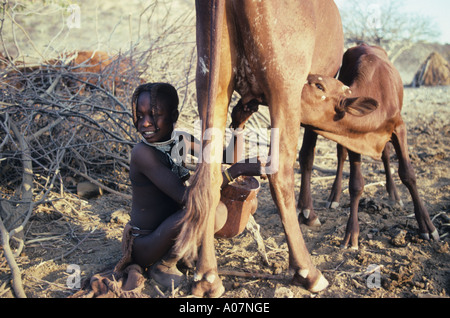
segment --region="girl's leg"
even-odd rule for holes
[[[178,259],[171,250],[175,240],[179,232],[179,223],[185,212],[181,210],[180,211],[168,217],[155,231],[148,235],[135,238],[133,245],[133,258],[135,262],[144,268],[151,266],[151,277],[165,288],[172,286],[172,280],[175,287],[182,281],[183,275],[176,267]]]
[[[136,237],[133,244],[133,253],[132,253],[134,261],[142,267],[145,268],[155,263],[164,257],[172,247],[179,232],[179,223],[185,212],[181,210],[171,215],[159,225],[155,231],[148,235]]]
[[[181,282],[183,275],[176,267],[179,259],[175,253],[173,253],[172,248],[180,229],[180,221],[185,213],[184,209],[168,217],[155,231],[148,235],[135,238],[133,246],[133,258],[141,267],[145,268],[152,265],[151,275],[155,280],[166,288],[172,286],[172,280],[174,280],[174,286],[176,286]],[[227,208],[221,201],[216,211],[216,217],[215,232],[221,229],[227,221]]]

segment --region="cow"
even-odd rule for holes
[[[334,76],[339,69],[343,51],[343,34],[339,11],[332,0],[298,1],[197,0],[196,5],[197,64],[196,85],[199,112],[202,125],[202,143],[203,157],[194,175],[187,196],[186,215],[182,222],[182,227],[174,247],[179,256],[189,260],[198,257],[192,292],[196,296],[218,297],[225,291],[218,273],[214,250],[214,212],[220,197],[221,171],[218,155],[222,148],[228,108],[233,91],[237,91],[245,104],[252,100],[266,101],[269,106],[272,130],[270,160],[267,170],[272,196],[279,210],[289,249],[289,264],[294,273],[292,282],[303,286],[313,292],[318,292],[328,287],[328,282],[313,264],[301,232],[296,213],[293,167],[300,130],[301,94],[303,84],[310,72]]]
[[[50,71],[56,68],[61,67],[67,68],[69,72],[69,79],[64,78],[64,84],[74,91],[79,91],[84,92],[84,86],[79,82],[92,86],[107,89],[115,93],[117,89],[122,89],[129,85],[124,75],[135,71],[136,63],[130,58],[119,55],[111,56],[107,53],[103,51],[75,51],[61,54],[56,58],[47,60],[40,64],[29,65],[18,62],[14,63],[7,59],[0,52],[0,71],[10,66],[11,70],[6,69],[5,80],[9,84],[18,89],[23,89],[26,80],[20,75],[25,75],[40,71],[53,75]],[[44,77],[35,76],[37,83],[42,82]],[[70,73],[75,74],[75,76],[70,76]],[[140,80],[141,84],[144,81]]]
[[[81,76],[77,79],[88,84],[109,89],[114,92],[118,88],[126,86],[126,79],[124,79],[124,75],[129,73],[136,65],[135,61],[127,57],[123,57],[119,55],[111,56],[106,52],[102,51],[74,51],[61,56],[54,62],[48,64],[55,64],[57,65],[63,63],[68,66],[71,72],[80,74]],[[78,87],[79,83],[75,83],[74,86]]]
[[[337,142],[338,164],[337,175],[327,204],[337,207],[341,191],[342,167],[348,153],[350,164],[350,179],[349,184],[350,202],[350,216],[342,246],[358,249],[359,224],[357,215],[359,200],[364,187],[364,182],[361,172],[361,154],[368,154],[379,160],[378,156],[367,152],[364,147],[377,141],[380,135],[385,136],[386,142],[381,142],[378,147],[383,147],[381,159],[383,160],[386,176],[386,187],[391,201],[400,202],[389,167],[389,153],[390,145],[388,141],[392,142],[399,161],[399,168],[398,173],[402,182],[409,190],[414,206],[415,216],[419,226],[420,235],[426,239],[432,238],[439,241],[439,234],[430,219],[429,214],[418,193],[415,174],[409,158],[405,124],[401,116],[401,111],[403,103],[403,85],[399,72],[390,61],[385,50],[380,47],[363,44],[347,49],[344,55],[342,64],[338,79],[344,84],[348,86],[354,95],[371,97],[379,102],[380,106],[370,117],[366,116],[359,121],[371,127],[371,134],[356,133],[355,131],[338,134],[323,130],[315,132]],[[308,162],[308,168],[312,167],[313,155],[302,159]],[[311,193],[306,191],[300,194],[299,204],[303,197],[310,197]],[[311,220],[316,218],[311,205],[309,213]],[[309,179],[304,181],[309,183]]]
[[[9,64],[9,60],[4,56],[2,52],[0,52],[0,70],[1,70],[5,69],[8,64]]]

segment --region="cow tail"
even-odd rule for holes
[[[211,164],[201,160],[196,172],[190,181],[190,186],[187,192],[186,211],[184,218],[181,221],[181,229],[176,241],[174,248],[178,256],[190,261],[197,260],[198,248],[204,236],[208,219],[209,213],[215,213],[214,190],[220,191],[220,184],[213,184],[215,179],[213,168]],[[203,120],[205,121],[203,129],[214,127],[213,118],[214,108],[216,101],[218,86],[220,55],[220,47],[221,31],[225,8],[225,0],[212,0],[211,8],[210,37],[210,52],[207,107]],[[196,5],[204,5],[197,2]]]
[[[211,209],[213,199],[206,180],[210,180],[210,169],[200,166],[197,172],[192,177],[192,183],[187,193],[188,197],[185,208],[187,212],[181,222],[181,229],[175,244],[175,250],[178,256],[190,262],[197,259],[198,247],[200,246],[206,227],[208,214]]]

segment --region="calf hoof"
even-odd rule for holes
[[[393,208],[400,209],[404,208],[404,205],[401,199],[399,200],[392,199],[388,199],[388,204]]]
[[[348,244],[341,244],[340,248],[343,249],[348,249],[352,250],[357,251],[359,250],[359,246],[353,246],[353,245],[349,247]]]
[[[194,277],[194,281],[192,289],[192,294],[197,297],[202,297],[217,298],[221,296],[225,291],[225,289],[220,278],[217,273],[212,273],[210,272],[203,275],[195,273]]]
[[[436,228],[431,234],[431,238],[436,241],[440,241],[440,237],[438,232]],[[422,238],[422,239],[426,240],[430,240],[430,234],[428,233],[420,233],[420,235]]]
[[[337,209],[339,206],[340,205],[339,202],[327,202],[326,204],[326,208],[333,209]]]
[[[346,234],[346,235],[341,245],[341,248],[345,249],[358,250],[359,248],[358,237],[359,239],[359,234],[353,234],[349,233],[351,234]]]
[[[298,270],[294,275],[292,282],[294,284],[303,286],[304,288],[313,293],[317,293],[326,289],[329,284],[326,278],[322,274],[318,269],[314,269],[310,271],[306,270]]]
[[[316,214],[309,209],[302,210],[297,209],[298,216],[298,220],[300,224],[303,224],[310,227],[320,227],[321,223],[319,219]]]

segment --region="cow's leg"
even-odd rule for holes
[[[397,191],[397,189],[394,181],[392,175],[390,167],[390,147],[391,149],[390,143],[387,143],[382,153],[382,159],[384,167],[386,179],[386,188],[389,198],[389,202],[393,207],[397,204],[401,206],[403,206],[403,204]]]
[[[289,252],[289,260],[290,268],[294,270],[294,274],[293,283],[302,285],[310,291],[317,292],[327,287],[328,283],[319,270],[317,270],[313,264],[302,235],[296,214],[294,184],[294,176],[293,165],[295,158],[300,126],[298,118],[293,111],[293,109],[278,107],[270,107],[272,126],[271,153],[270,168],[277,168],[277,172],[272,174],[268,173],[271,191],[274,201],[278,208],[286,236]],[[289,104],[289,96],[285,96],[285,99],[279,100],[272,100],[271,105],[295,105],[295,103]],[[274,135],[278,136],[278,151],[274,145],[277,141]],[[276,97],[280,97],[280,92]]]
[[[224,1],[217,1],[214,6],[212,2],[206,3],[196,2],[197,26],[197,73],[196,77],[197,97],[200,117],[202,121],[202,155],[199,159],[200,163],[190,185],[186,204],[187,216],[178,240],[183,248],[183,243],[193,248],[195,243],[200,243],[200,247],[192,289],[192,293],[197,296],[220,297],[225,290],[218,274],[214,245],[214,235],[215,213],[220,201],[220,187],[222,183],[221,163],[223,154],[223,139],[227,116],[227,110],[233,89],[232,80],[236,49],[231,46],[229,25],[235,26],[228,22]],[[192,242],[192,237],[197,238],[197,242]],[[195,257],[191,251],[191,258]],[[182,242],[185,237],[188,241]],[[183,252],[182,247],[178,249]]]
[[[197,184],[196,178],[200,178],[206,180],[209,188],[202,188],[197,186],[188,195],[195,196],[197,200],[204,201],[204,194],[209,193],[208,204],[209,213],[207,214],[206,227],[201,242],[192,289],[192,295],[199,296],[218,297],[222,295],[225,289],[218,274],[214,243],[215,217],[215,212],[220,200],[220,187],[222,183],[221,163],[223,148],[223,138],[226,124],[227,108],[230,98],[229,90],[220,89],[217,97],[215,106],[213,119],[211,127],[206,126],[204,136],[207,140],[203,145],[202,162],[199,166],[198,170],[195,175],[192,185]],[[203,192],[198,194],[197,190]],[[211,131],[211,135],[206,132]],[[191,186],[191,190],[195,187]]]
[[[350,215],[349,219],[347,223],[346,231],[342,246],[347,248],[349,243],[350,243],[352,249],[358,249],[359,226],[358,217],[358,207],[360,198],[364,189],[364,180],[361,171],[361,155],[348,150],[350,165],[350,177],[349,182],[350,204]]]
[[[403,123],[396,127],[392,136],[392,140],[399,162],[399,168],[398,172],[403,184],[407,187],[413,200],[415,217],[418,223],[420,233],[423,238],[428,239],[431,237],[436,240],[440,240],[439,235],[437,230],[430,219],[428,211],[419,196],[419,195],[416,183],[416,177],[411,163],[409,157],[407,146],[407,135],[405,123]]]
[[[214,217],[215,213],[209,213],[208,216],[207,224],[202,243],[200,247],[199,256],[196,266],[196,270],[194,274],[194,281],[192,287],[192,294],[199,297],[207,296],[210,297],[219,297],[223,294],[225,290],[223,286],[222,281],[218,274],[217,265],[217,261],[215,256],[214,239],[214,225],[215,221]],[[218,197],[216,194],[212,202],[212,206],[218,206],[220,198],[220,192]],[[213,174],[216,172],[212,171],[210,172]],[[218,169],[210,169],[214,171]]]
[[[302,146],[299,155],[299,161],[301,172],[301,184],[297,208],[298,214],[298,221],[302,224],[309,226],[321,226],[320,222],[314,211],[311,192],[311,177],[314,159],[315,146],[317,139],[317,135],[313,130],[305,129]]]
[[[347,149],[339,144],[337,144],[337,167],[336,176],[332,188],[331,192],[327,201],[327,208],[336,209],[339,205],[340,197],[342,193],[342,187],[343,169],[346,158],[348,153]]]
[[[248,61],[269,106],[272,128],[270,160],[268,164],[266,173],[269,179],[272,196],[278,208],[286,236],[289,252],[289,260],[290,266],[295,272],[293,282],[297,283],[314,292],[322,290],[329,284],[321,273],[314,266],[302,236],[296,212],[296,202],[294,184],[294,173],[293,166],[295,162],[301,119],[301,99],[302,87],[305,82],[310,69],[316,41],[314,7],[311,1],[285,1],[282,6],[276,1],[240,1],[235,3],[237,9],[251,19],[242,19],[242,34],[247,34],[245,48]],[[301,18],[301,27],[293,29],[289,19],[278,19],[274,22],[274,17],[293,16],[294,13]],[[292,46],[294,39],[301,39],[297,45]],[[274,146],[278,140],[278,148]],[[270,170],[277,168],[276,172]]]

